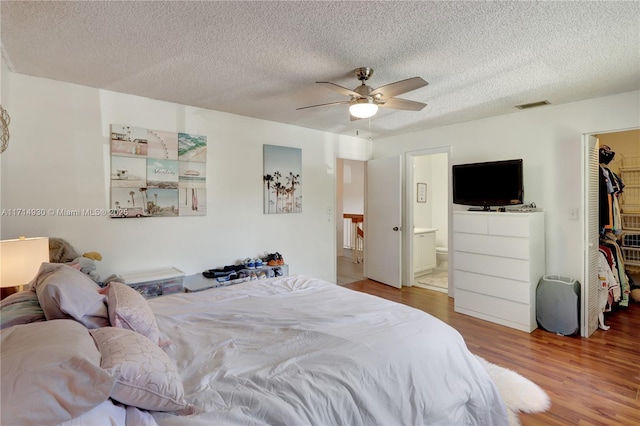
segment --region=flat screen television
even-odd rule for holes
[[[503,206],[523,204],[524,200],[523,177],[523,159],[518,159],[456,165],[452,166],[453,204],[482,207],[482,210],[489,210],[493,207]]]

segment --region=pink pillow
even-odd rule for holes
[[[140,334],[130,330],[113,327],[106,327],[90,331],[102,356],[101,367],[118,379],[110,394],[111,398],[123,404],[153,411],[176,411],[185,409],[187,404],[184,398],[184,387],[174,363],[162,349]]]
[[[36,291],[39,303],[44,311],[47,320],[58,319],[74,319],[89,328],[98,328],[110,325],[105,296],[99,293],[100,287],[86,275],[75,269],[63,264],[43,263],[31,284],[31,288]]]
[[[108,311],[110,322],[113,327],[123,328],[134,331],[146,337],[158,346],[160,343],[160,334],[156,319],[146,300],[142,295],[132,288],[122,283],[116,282],[111,282],[106,290],[107,297]]]
[[[0,332],[2,415],[2,425],[51,425],[70,420],[87,412],[107,400],[117,379],[101,367],[101,355],[87,329],[75,320],[54,320],[14,326]]]

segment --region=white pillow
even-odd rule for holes
[[[10,327],[0,332],[2,416],[2,424],[11,425],[33,425],[56,424],[75,418],[89,411],[107,400],[115,383],[115,378],[107,371],[100,367],[101,355],[87,329],[75,320],[53,320]]]
[[[160,333],[155,316],[144,297],[138,292],[125,284],[117,282],[110,282],[106,293],[108,298],[108,313],[111,326],[131,330],[144,335],[157,345],[159,344]]]
[[[187,404],[184,398],[184,388],[175,365],[165,352],[154,343],[140,334],[130,330],[113,327],[105,327],[90,331],[102,356],[101,366],[112,374],[117,377],[117,381],[110,395],[113,399],[126,405],[134,406],[142,409],[158,411],[175,411],[185,409]]]
[[[86,275],[75,269],[63,264],[43,263],[31,284],[31,288],[36,291],[40,305],[44,311],[47,320],[58,319],[74,319],[89,328],[96,328],[110,325],[106,303],[107,297],[99,293],[100,287]]]

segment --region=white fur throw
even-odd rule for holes
[[[500,366],[490,363],[481,357],[476,355],[476,357],[487,371],[496,385],[503,399],[507,408],[510,426],[518,426],[521,424],[519,420],[518,412],[530,413],[547,411],[551,405],[549,397],[539,386],[515,372]]]

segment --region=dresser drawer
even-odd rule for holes
[[[530,259],[530,240],[522,238],[474,234],[454,233],[453,238],[454,250],[458,251],[520,259]]]
[[[482,214],[475,214],[471,213],[467,214],[459,213],[453,216],[453,228],[454,232],[480,234],[488,234],[488,221],[486,215]]]
[[[529,304],[531,297],[531,288],[528,282],[519,281],[479,274],[458,270],[454,270],[453,281],[456,285],[456,289],[460,289],[472,292],[484,294],[525,304]]]
[[[530,237],[530,218],[528,213],[506,213],[498,216],[491,216],[487,217],[488,221],[488,233],[491,235],[502,236],[525,237]]]
[[[475,293],[460,289],[456,289],[456,311],[489,320],[497,323],[515,327],[523,331],[529,332],[537,327],[534,321],[532,324],[530,313],[530,306],[516,302]]]
[[[485,234],[499,236],[530,237],[531,218],[529,213],[506,213],[492,212],[490,213],[476,212],[470,213],[459,213],[454,216],[454,232],[480,234]]]
[[[499,277],[526,282],[530,282],[530,262],[527,260],[507,258],[478,254],[461,252],[455,251],[453,260],[456,270],[472,272],[497,277]]]

